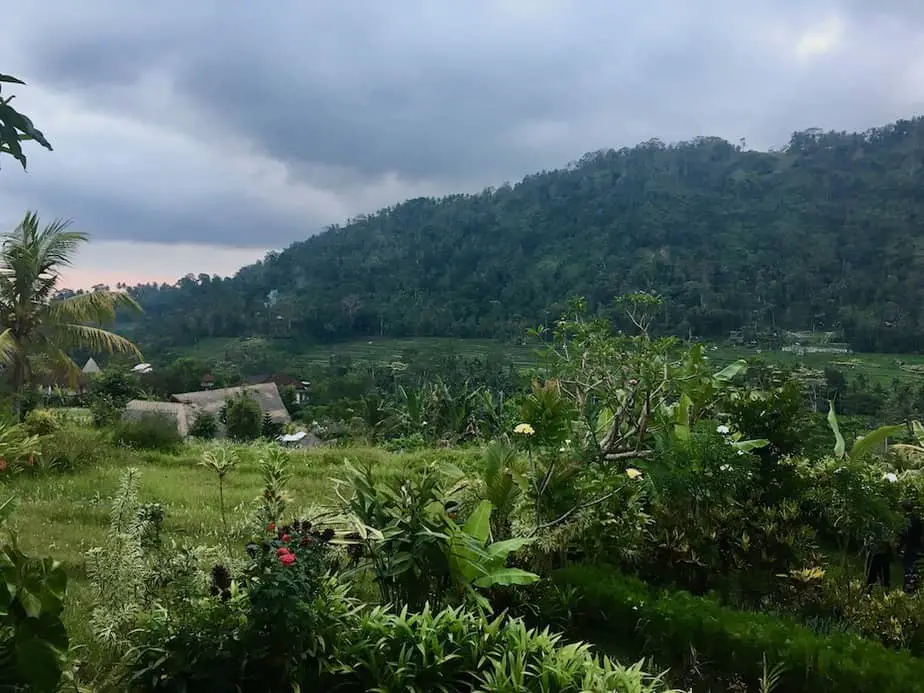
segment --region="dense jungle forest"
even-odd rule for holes
[[[187,275],[174,286],[141,285],[131,290],[145,310],[144,316],[120,327],[148,348],[192,343],[204,337],[259,335],[328,342],[367,337],[433,336],[519,338],[524,329],[558,316],[570,296],[586,296],[594,309],[614,319],[619,315],[610,302],[617,295],[643,290],[664,297],[666,307],[654,327],[664,333],[715,339],[739,328],[841,330],[855,351],[912,352],[924,348],[921,222],[924,218],[924,119],[914,117],[861,133],[802,131],[779,150],[756,151],[711,136],[669,145],[655,139],[630,148],[592,152],[564,169],[540,172],[477,194],[414,199],[332,227],[240,271],[232,278]]]

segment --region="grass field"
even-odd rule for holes
[[[281,363],[316,364],[326,363],[333,356],[376,362],[389,362],[400,358],[402,354],[412,350],[427,351],[441,350],[467,356],[482,356],[498,350],[508,354],[518,367],[527,368],[537,363],[536,347],[489,340],[472,340],[444,338],[396,339],[378,339],[349,342],[338,344],[306,345],[302,348],[294,347],[289,342],[259,338],[237,339],[220,339],[202,340],[195,346],[183,351],[183,355],[198,357],[208,361],[229,358],[233,360],[248,352],[261,352],[271,360]],[[708,354],[719,366],[741,358],[748,359],[759,358],[769,363],[793,366],[802,366],[822,370],[828,365],[841,370],[850,379],[862,373],[870,381],[887,386],[895,379],[924,383],[924,354],[807,354],[803,356],[781,351],[760,351],[745,347],[721,346]]]
[[[65,475],[20,476],[0,490],[3,499],[13,492],[19,504],[10,521],[21,547],[28,555],[53,557],[65,565],[70,581],[65,620],[75,642],[88,642],[87,621],[88,609],[84,558],[88,550],[103,543],[109,523],[110,502],[127,467],[133,466],[141,470],[140,501],[161,503],[166,509],[165,535],[183,544],[219,546],[223,540],[220,517],[217,478],[200,464],[203,445],[190,444],[178,455],[123,451],[112,448],[110,458],[104,464]],[[398,455],[371,448],[330,448],[325,450],[292,453],[292,478],[289,488],[292,498],[292,516],[333,502],[333,479],[342,473],[344,460],[372,462],[381,474],[397,473],[438,458],[462,466],[478,451],[432,451]],[[257,460],[260,448],[241,446],[242,462],[225,478],[224,491],[232,532],[238,532],[241,545],[246,538],[240,533],[262,489]]]

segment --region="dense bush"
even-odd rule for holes
[[[702,422],[686,440],[677,440],[648,468],[652,490],[650,544],[641,561],[641,570],[647,577],[663,584],[673,583],[700,594],[714,588],[737,593],[746,598],[756,598],[775,589],[780,580],[774,576],[819,563],[815,542],[815,530],[801,513],[798,500],[785,498],[773,503],[763,502],[766,483],[761,474],[762,459],[753,454],[746,454],[729,444],[725,427]],[[787,468],[777,465],[781,474]]]
[[[93,428],[69,425],[39,439],[41,453],[40,462],[43,468],[60,471],[70,471],[95,465],[104,460],[111,449],[106,443],[105,434]]]
[[[880,644],[852,634],[836,633],[826,636],[818,635],[788,619],[771,615],[738,611],[720,605],[711,599],[680,592],[658,591],[637,580],[600,568],[576,567],[562,570],[553,576],[557,584],[578,590],[579,625],[602,635],[607,641],[636,656],[651,655],[658,664],[681,671],[696,665],[700,682],[737,675],[754,685],[762,675],[764,658],[772,665],[779,663],[785,668],[780,673],[779,690],[812,693],[851,691],[857,693],[901,693],[921,690],[924,685],[924,662],[906,653],[890,651]],[[690,662],[691,651],[697,654],[697,662]]]
[[[206,411],[197,412],[189,429],[189,434],[193,437],[201,439],[212,439],[217,435],[219,427],[219,422],[216,416],[210,412]]]
[[[224,421],[228,437],[235,441],[250,441],[258,439],[262,435],[263,421],[263,413],[257,401],[249,395],[241,395],[228,400],[224,408]]]
[[[131,448],[172,452],[181,446],[182,440],[174,418],[163,413],[143,413],[138,419],[121,421],[114,429],[114,440],[119,445]]]
[[[23,425],[26,431],[31,435],[36,435],[41,436],[50,434],[60,429],[61,423],[54,411],[45,409],[34,409],[27,414],[24,420]]]

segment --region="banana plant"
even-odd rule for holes
[[[840,431],[833,400],[829,400],[829,409],[827,420],[835,438],[834,456],[838,458],[857,459],[873,451],[876,447],[886,445],[888,438],[896,435],[905,430],[905,425],[892,425],[882,426],[858,438],[853,444],[849,452],[847,452],[845,439]]]
[[[506,567],[508,556],[531,542],[529,538],[515,538],[494,542],[490,542],[490,522],[493,506],[490,501],[482,500],[461,528],[448,519],[449,529],[448,556],[450,569],[453,579],[475,603],[480,608],[486,611],[492,610],[488,600],[475,590],[501,586],[532,584],[539,580],[539,576],[534,573],[517,568]]]
[[[912,471],[918,474],[922,472],[922,465],[924,465],[924,427],[919,421],[912,421],[910,424],[911,433],[916,443],[899,443],[891,445],[889,449],[896,453],[901,462],[904,471]]]

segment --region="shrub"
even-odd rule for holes
[[[67,583],[67,577],[61,565],[51,559],[40,559],[26,556],[14,544],[0,541],[0,691],[31,691],[51,693],[57,690],[65,668],[68,638],[62,619]],[[12,498],[0,504],[0,524],[12,506]]]
[[[28,434],[22,425],[12,425],[0,423],[0,477],[25,470],[31,470],[35,469],[36,458],[40,456],[41,452],[39,448],[39,438]]]
[[[156,450],[167,452],[174,451],[182,445],[182,438],[177,427],[176,420],[171,416],[161,413],[148,412],[136,419],[123,421],[116,426],[115,433],[115,440],[117,444],[130,448]]]
[[[189,434],[195,438],[204,439],[213,439],[217,435],[219,424],[217,417],[209,411],[198,411],[189,429]]]
[[[42,468],[58,471],[70,471],[95,465],[102,461],[107,453],[111,451],[102,432],[88,427],[65,426],[49,435],[42,436],[39,440]]]
[[[273,418],[267,413],[263,415],[261,427],[261,436],[269,440],[274,440],[284,432],[284,424],[273,421]]]
[[[882,645],[852,634],[838,633],[822,637],[788,619],[766,614],[737,611],[720,605],[712,599],[693,596],[684,592],[658,591],[633,578],[599,568],[575,567],[557,572],[553,577],[557,585],[579,589],[580,624],[593,630],[604,629],[607,641],[636,656],[652,654],[659,665],[683,670],[692,650],[700,656],[700,675],[727,679],[736,674],[755,684],[761,677],[763,660],[785,667],[780,674],[779,690],[816,693],[850,691],[857,693],[896,693],[920,689],[924,674],[924,662],[905,652],[892,652]]]
[[[224,415],[227,433],[231,439],[239,442],[255,440],[261,436],[263,423],[263,413],[257,401],[252,397],[246,394],[242,394],[227,401],[225,408]]]
[[[27,414],[24,420],[24,429],[31,435],[45,436],[53,433],[61,428],[61,423],[53,411],[45,409],[34,409]]]

